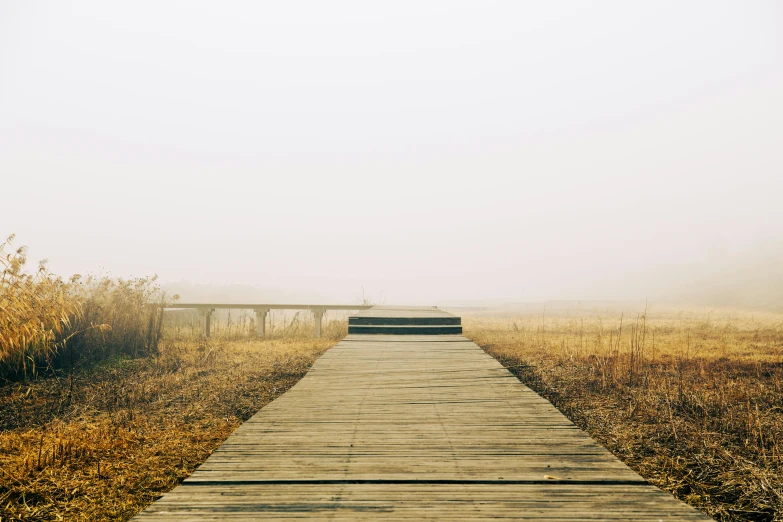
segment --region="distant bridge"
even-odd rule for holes
[[[240,304],[224,303],[176,303],[169,306],[163,306],[164,309],[197,309],[200,316],[200,332],[203,337],[209,337],[211,332],[211,315],[217,309],[241,309],[254,310],[256,314],[257,335],[261,337],[265,336],[265,325],[268,312],[273,309],[308,310],[313,314],[315,322],[315,335],[320,337],[322,333],[322,320],[326,310],[343,310],[348,311],[369,309],[372,305],[315,305],[293,304],[252,304],[244,303]]]

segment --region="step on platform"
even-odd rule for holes
[[[410,335],[458,335],[462,334],[461,318],[440,310],[435,307],[376,307],[360,312],[353,316],[349,317],[348,334]]]

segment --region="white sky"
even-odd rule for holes
[[[29,244],[31,258],[48,257],[52,270],[63,275],[101,271],[120,276],[158,275],[165,281],[253,284],[290,290],[297,296],[351,302],[362,292],[390,303],[432,303],[459,300],[644,297],[688,267],[705,267],[783,237],[783,4],[776,1],[692,2],[530,2],[508,1],[313,2],[15,1],[0,1],[0,237],[16,232],[18,244]]]

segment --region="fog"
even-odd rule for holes
[[[164,285],[190,299],[211,298],[352,303],[364,298],[390,304],[523,302],[553,299],[664,299],[748,306],[783,306],[783,8],[779,2],[422,2],[42,2],[23,0],[0,2],[0,236],[17,233],[16,245],[29,244],[31,261],[47,257],[55,274],[92,273],[134,277],[157,274]]]

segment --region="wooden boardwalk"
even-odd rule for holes
[[[524,385],[471,341],[460,335],[407,335],[351,334],[323,355],[301,381],[242,425],[193,475],[137,516],[138,521],[180,520],[476,520],[492,518],[557,521],[594,520],[712,520],[645,481],[569,421],[559,411]],[[435,317],[448,315],[433,309],[374,309],[358,314],[363,317]]]

